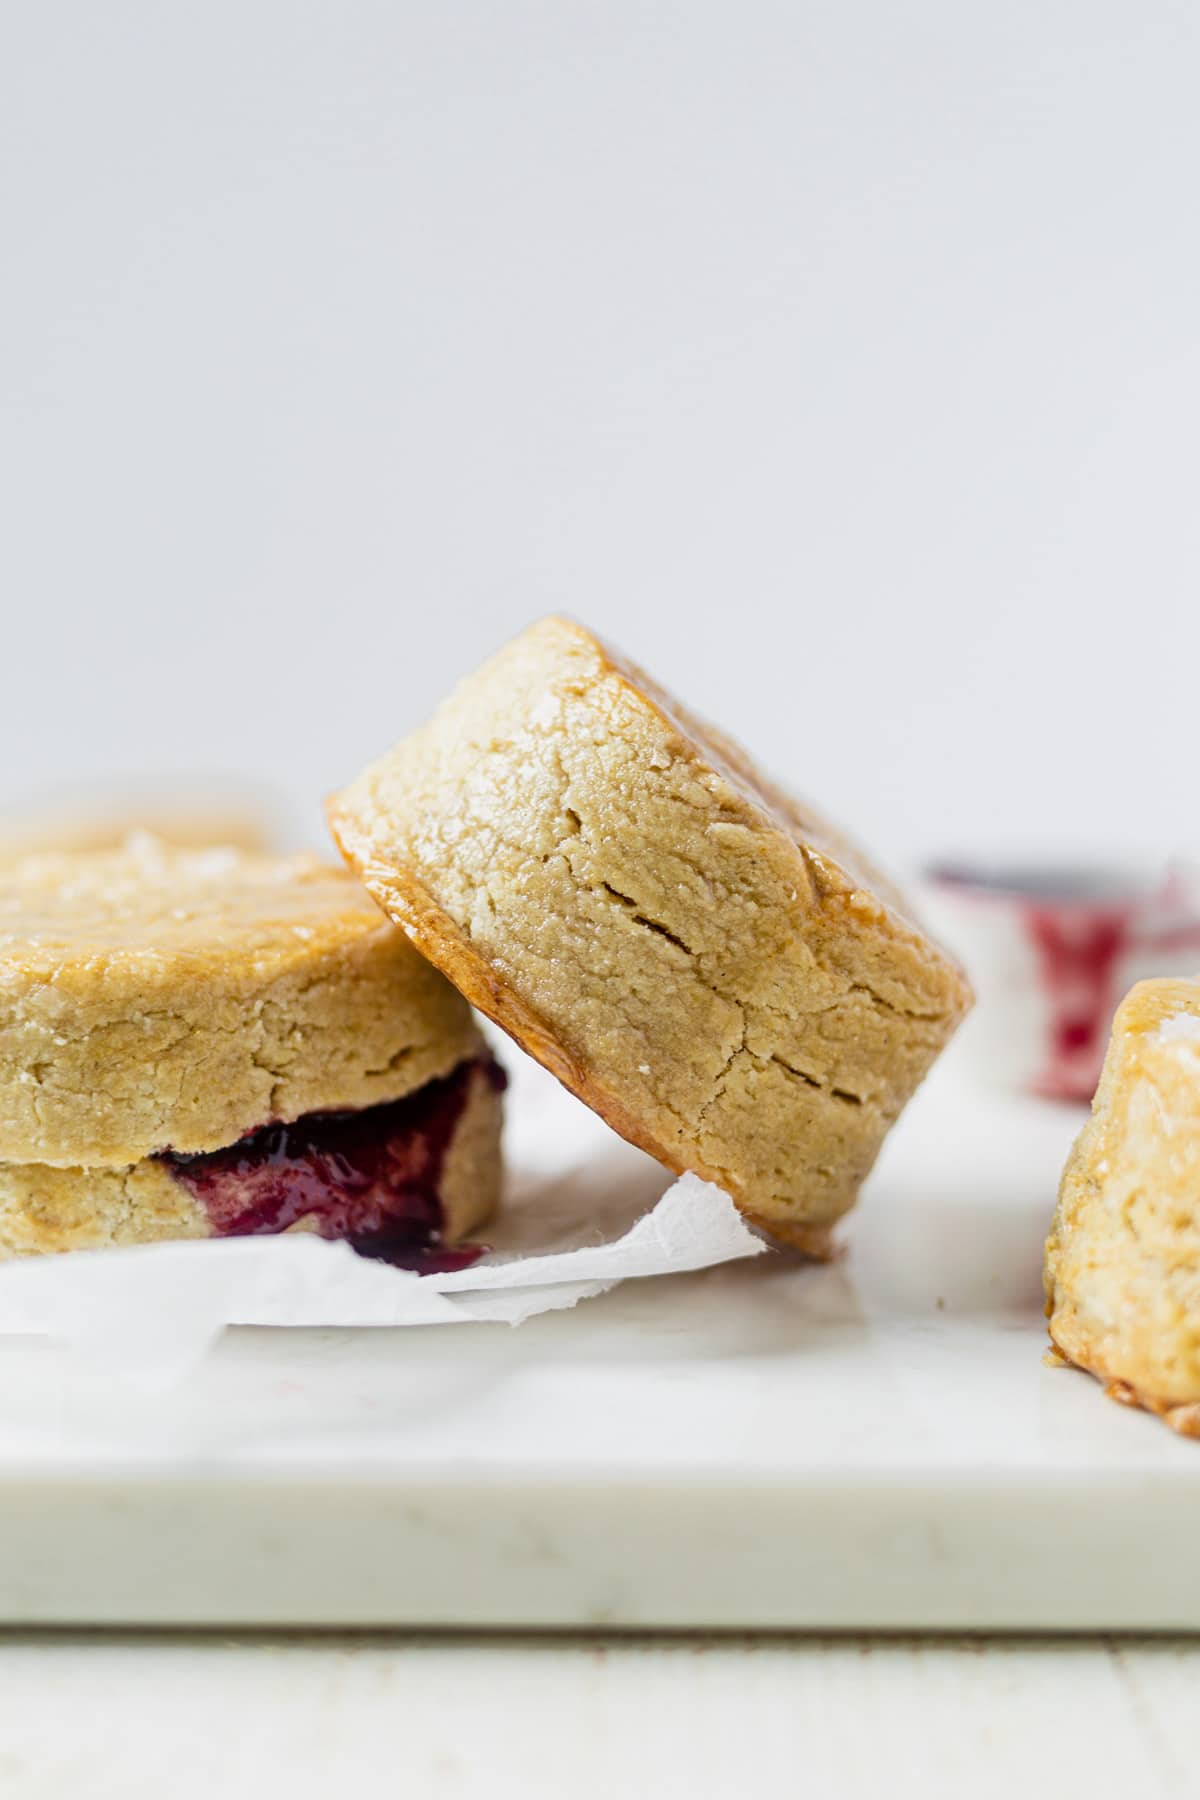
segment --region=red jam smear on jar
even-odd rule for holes
[[[500,1092],[506,1083],[502,1069],[489,1058],[472,1060],[396,1101],[354,1111],[311,1113],[289,1123],[271,1123],[251,1132],[226,1149],[188,1155],[165,1150],[160,1158],[204,1208],[216,1236],[275,1234],[305,1218],[323,1238],[347,1241],[361,1255],[425,1274],[467,1268],[483,1254],[483,1245],[444,1245],[440,1189],[445,1159],[474,1080],[484,1079]]]

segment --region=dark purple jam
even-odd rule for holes
[[[474,1080],[484,1079],[500,1091],[506,1083],[503,1071],[489,1058],[470,1061],[399,1100],[353,1111],[308,1114],[293,1122],[264,1125],[225,1149],[190,1155],[164,1151],[160,1158],[204,1207],[216,1236],[278,1234],[303,1217],[313,1220],[321,1237],[344,1240],[362,1255],[429,1274],[468,1267],[484,1252],[481,1245],[444,1246],[440,1187],[445,1158]]]

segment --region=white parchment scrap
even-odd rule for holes
[[[172,1243],[37,1257],[0,1264],[0,1333],[42,1334],[65,1341],[107,1372],[148,1391],[169,1387],[194,1367],[226,1326],[375,1327],[493,1322],[518,1324],[540,1312],[569,1308],[628,1279],[698,1270],[760,1253],[764,1247],[721,1190],[687,1174],[662,1193],[665,1176],[660,1166],[624,1142],[534,1063],[510,1054],[506,1134],[507,1192],[503,1207],[483,1231],[489,1253],[466,1270],[419,1275],[374,1262],[309,1233]]]
[[[463,1271],[419,1275],[365,1259],[341,1243],[326,1242],[309,1233],[163,1244],[24,1259],[0,1266],[0,1332],[40,1333],[67,1341],[94,1361],[137,1377],[144,1387],[168,1386],[193,1366],[227,1325],[326,1327],[391,1327],[480,1321],[518,1324],[539,1312],[570,1307],[626,1279],[685,1272],[756,1254],[765,1249],[721,1190],[687,1174],[621,1237],[538,1255],[486,1258]],[[593,1229],[583,1217],[578,1235],[586,1241]]]

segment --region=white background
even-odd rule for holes
[[[140,769],[246,771],[279,790],[301,830],[319,834],[318,797],[426,712],[456,676],[540,611],[566,609],[604,630],[893,857],[986,845],[1163,851],[1191,845],[1200,547],[1195,450],[1200,406],[1200,10],[1164,3],[632,3],[212,0],[189,6],[47,3],[6,8],[0,50],[0,564],[5,700],[0,716],[0,806],[49,784]]]

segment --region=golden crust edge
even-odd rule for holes
[[[1053,1355],[1064,1364],[1089,1376],[1101,1383],[1106,1397],[1118,1404],[1144,1411],[1160,1419],[1179,1436],[1200,1440],[1200,1400],[1165,1399],[1141,1389],[1126,1377],[1115,1373],[1100,1358],[1069,1350],[1055,1331],[1053,1318],[1047,1328]]]

